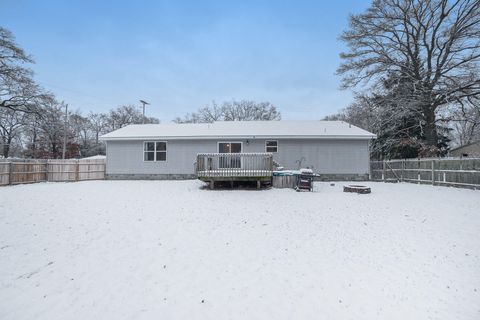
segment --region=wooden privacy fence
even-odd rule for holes
[[[438,185],[451,186],[480,189],[480,158],[462,159],[456,159],[447,158],[443,159],[410,159],[382,161],[371,161],[371,180],[382,181],[390,181],[395,180],[400,181]]]
[[[93,180],[105,179],[105,159],[95,159],[77,160],[73,159],[63,160],[52,159],[50,160],[15,160],[0,162],[0,185],[10,185],[26,183],[53,181],[58,182],[74,181]]]

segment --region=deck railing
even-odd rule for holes
[[[202,153],[197,155],[196,170],[197,177],[200,179],[217,178],[223,178],[227,179],[240,178],[271,177],[273,172],[273,158],[271,153]]]

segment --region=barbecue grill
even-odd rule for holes
[[[313,191],[313,179],[315,175],[311,169],[301,169],[297,179],[297,185],[295,189],[298,191],[306,190],[311,191]]]

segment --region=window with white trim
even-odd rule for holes
[[[278,152],[278,141],[274,140],[266,140],[265,143],[265,149],[267,153],[274,153]]]
[[[167,151],[167,143],[165,142],[153,141],[146,141],[148,142],[144,142],[144,161],[166,161]]]

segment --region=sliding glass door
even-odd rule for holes
[[[218,152],[221,153],[229,154],[242,153],[242,142],[218,142]],[[241,158],[239,154],[238,156],[232,155],[227,156],[219,158],[219,168],[241,168]]]

